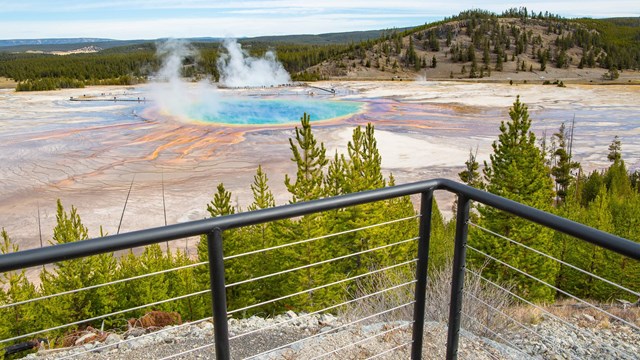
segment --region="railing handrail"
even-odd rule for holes
[[[62,244],[42,248],[23,250],[18,252],[0,255],[0,273],[67,260],[148,245],[210,233],[216,229],[224,230],[274,221],[325,211],[426,192],[434,190],[445,190],[510,213],[592,243],[634,259],[640,260],[640,244],[549,213],[448,179],[439,178],[390,187],[303,202],[212,218],[153,228]]]

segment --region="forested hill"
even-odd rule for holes
[[[373,30],[369,31],[358,31],[350,32],[330,33],[313,35],[309,34],[303,35],[271,36],[265,36],[243,39],[242,42],[256,42],[279,43],[283,43],[313,45],[344,44],[357,43],[369,40],[378,39],[384,36],[384,35],[391,30]],[[394,31],[406,31],[412,28],[401,28]]]
[[[525,8],[507,10],[500,15],[481,10],[471,10],[441,21],[412,28],[380,31],[277,37],[242,38],[243,46],[255,56],[273,49],[294,80],[349,79],[387,80],[400,78],[414,79],[420,76],[432,79],[479,79],[504,81],[557,82],[570,80],[584,82],[616,80],[622,74],[621,82],[640,82],[637,71],[640,67],[640,18],[593,19],[566,19],[547,13],[528,13]],[[99,47],[89,49],[94,53],[59,55],[47,54],[17,53],[0,49],[0,76],[18,81],[17,90],[45,90],[99,84],[132,84],[144,81],[157,70],[161,60],[156,57],[154,42],[130,41],[123,46],[106,48],[110,42],[101,42]],[[199,78],[206,76],[218,79],[216,63],[218,58],[219,38],[195,39],[194,46],[202,52],[198,57],[185,59],[184,76]]]
[[[373,78],[415,78],[418,74],[431,78],[508,78],[530,80],[574,78],[615,79],[621,70],[638,70],[640,66],[640,18],[588,19],[565,19],[549,13],[528,13],[525,8],[507,10],[500,15],[482,10],[465,11],[454,17],[401,32],[391,32],[379,39],[355,45],[340,57],[328,60],[311,68],[309,72],[322,77]]]

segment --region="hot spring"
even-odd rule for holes
[[[221,55],[217,63],[220,75],[219,84],[227,88],[277,91],[279,97],[256,97],[248,96],[240,90],[240,94],[226,95],[206,79],[195,84],[186,83],[181,76],[183,58],[196,52],[192,47],[182,41],[168,41],[161,46],[159,53],[164,56],[163,65],[157,77],[160,82],[150,85],[150,96],[154,101],[159,112],[184,121],[205,124],[260,126],[291,124],[297,123],[305,112],[309,115],[311,121],[321,121],[339,118],[355,114],[361,110],[363,103],[322,98],[299,97],[303,93],[296,91],[290,92],[291,78],[281,63],[276,60],[275,54],[269,51],[262,57],[251,57],[234,39],[227,39],[223,43],[226,52]],[[332,92],[335,96],[335,90],[320,89]]]
[[[310,117],[312,122],[333,119],[352,115],[361,111],[364,103],[351,101],[312,99],[299,100],[295,99],[267,99],[245,98],[221,98],[215,107],[203,102],[194,103],[186,112],[187,118],[192,121],[208,124],[241,125],[279,125],[296,123],[306,112]]]

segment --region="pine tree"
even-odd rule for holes
[[[488,69],[490,62],[491,58],[490,55],[489,42],[487,41],[486,40],[484,44],[483,57],[483,63],[486,69],[487,67]]]
[[[289,267],[289,263],[283,251],[276,249],[256,254],[248,255],[246,260],[250,267],[250,276],[255,277],[262,276],[280,271]],[[254,225],[246,228],[244,239],[247,243],[247,247],[251,250],[265,249],[282,244],[275,235],[274,229],[279,223],[270,223]],[[251,211],[275,207],[275,200],[273,194],[269,188],[267,175],[259,165],[250,188],[253,195],[253,201],[247,209]],[[271,277],[243,286],[244,291],[250,291],[258,302],[262,302],[285,295],[281,279],[275,277]],[[274,314],[280,307],[276,303],[255,310]]]
[[[475,61],[475,57],[472,61],[472,62],[469,74],[469,78],[477,78],[478,76],[478,68],[476,60]]]
[[[609,207],[613,224],[613,233],[636,242],[640,242],[640,194],[631,187],[619,194],[612,192],[611,194]],[[621,255],[614,255],[614,258],[608,266],[612,267],[616,270],[609,279],[630,289],[637,289],[640,285],[640,265],[638,262]],[[634,302],[637,298],[625,291],[621,291],[613,288],[609,288],[608,298],[622,298]]]
[[[633,190],[623,161],[619,158],[603,173],[594,170],[586,179],[579,177],[569,189],[569,194],[559,210],[559,215],[637,242],[640,238],[640,194]],[[640,266],[630,259],[568,236],[556,234],[561,250],[556,255],[561,259],[631,289],[636,288],[640,285]],[[633,301],[638,300],[630,294],[564,266],[558,274],[557,286],[575,295],[606,301],[617,298]]]
[[[476,159],[477,155],[477,148],[475,153],[470,149],[469,153],[469,157],[465,164],[466,168],[461,172],[458,175],[461,181],[462,181],[468,185],[480,189],[482,189],[484,185],[481,177],[478,171],[479,167],[479,164]]]
[[[374,135],[374,128],[370,122],[366,127],[364,133],[361,127],[356,127],[353,132],[352,139],[348,144],[348,151],[349,165],[346,170],[347,181],[345,189],[347,193],[376,189],[384,186],[384,182],[381,170],[381,157],[377,148],[377,142]]]
[[[574,256],[573,264],[591,273],[615,280],[614,276],[611,276],[616,264],[619,264],[614,253],[593,244],[582,241],[578,245],[573,248]],[[606,188],[602,185],[594,201],[590,203],[585,222],[591,226],[603,231],[610,233],[614,231],[609,203],[610,199]],[[593,298],[606,299],[610,297],[611,290],[607,284],[581,273],[569,278],[574,280],[568,283],[568,288],[571,293],[584,298]]]
[[[359,126],[353,130],[352,139],[348,144],[348,156],[345,165],[345,193],[350,193],[382,188],[385,184],[381,170],[381,157],[377,148],[373,125],[369,123],[363,132]],[[349,214],[345,226],[349,228],[357,228],[384,221],[384,216],[381,210],[381,203],[357,205],[344,210]],[[379,246],[388,241],[388,237],[381,236],[379,229],[361,231],[353,235],[353,239],[345,240],[349,245],[349,252],[362,251]],[[355,273],[363,273],[385,261],[387,252],[378,252],[354,257],[354,263],[351,271]]]
[[[586,209],[581,204],[580,196],[577,194],[580,190],[580,184],[582,181],[579,176],[569,187],[565,201],[560,204],[555,213],[560,216],[577,222],[586,224]],[[576,264],[576,259],[580,257],[575,250],[585,242],[578,239],[557,231],[553,233],[555,246],[554,256],[560,260],[567,263]],[[574,281],[574,277],[579,274],[571,268],[561,263],[557,275],[555,282],[556,287],[561,289],[568,290],[570,282]]]
[[[557,149],[553,152],[554,164],[551,170],[551,173],[555,179],[557,196],[560,202],[564,202],[571,182],[573,180],[572,171],[578,169],[580,165],[578,162],[573,162],[568,152],[567,135],[564,122],[562,123],[558,131],[552,135],[557,143]]]
[[[542,153],[536,145],[535,135],[530,131],[531,123],[526,105],[522,104],[518,97],[509,112],[511,121],[501,123],[499,139],[492,144],[493,151],[488,165],[485,161],[484,173],[487,183],[486,187],[487,191],[542,210],[550,210],[553,194],[551,178]],[[558,266],[555,262],[534,254],[514,244],[507,242],[487,233],[474,231],[471,235],[479,249],[492,255],[544,281],[551,282],[555,280]],[[552,249],[552,232],[548,229],[490,207],[479,207],[481,225],[490,230],[547,253]],[[490,264],[485,270],[485,274],[499,280],[516,279],[520,291],[527,298],[540,301],[553,299],[553,290],[527,277],[515,275],[512,271],[499,264]],[[472,259],[478,267],[485,261],[480,255],[472,254]]]
[[[217,191],[214,195],[214,199],[207,205],[207,211],[211,217],[216,217],[233,214],[235,213],[235,209],[231,203],[231,193],[225,189],[224,184],[220,183],[217,187]]]
[[[496,62],[495,70],[498,71],[502,71],[503,69],[503,62],[502,55],[500,52],[497,57]]]
[[[40,310],[37,304],[33,303],[29,303],[0,309],[0,338],[4,339],[29,333],[37,329],[36,320]],[[38,296],[35,286],[26,278],[26,269],[0,274],[0,305],[6,305],[34,298]],[[0,244],[0,254],[6,254],[19,251],[19,247],[11,241],[6,231],[3,227],[0,236],[2,240]],[[2,354],[0,351],[0,359]]]
[[[249,257],[245,256],[225,261],[225,281],[227,286],[227,305],[230,311],[242,307],[254,302],[255,298],[252,293],[241,286],[228,286],[239,281],[245,280],[251,277],[251,266]],[[222,232],[223,251],[225,257],[244,253],[251,250],[251,245],[244,236],[244,229],[229,229]],[[207,211],[211,217],[216,217],[230,215],[236,213],[236,209],[231,202],[231,192],[227,191],[222,182],[217,187],[213,199],[207,206]],[[202,235],[198,244],[198,262],[209,261],[207,236]],[[209,288],[209,272],[208,268],[205,267],[196,269],[199,288]],[[210,306],[210,299],[207,299],[207,306]]]
[[[285,185],[292,196],[291,204],[292,203],[320,198],[324,196],[323,181],[324,176],[323,172],[325,165],[329,162],[326,158],[326,150],[323,143],[319,145],[311,132],[310,117],[305,113],[301,119],[301,128],[295,127],[296,140],[294,144],[294,139],[289,139],[290,147],[293,154],[292,160],[297,164],[297,170],[295,182],[285,173]]]
[[[540,71],[545,71],[546,69],[547,59],[547,55],[543,55],[539,57],[540,61]]]
[[[211,309],[209,300],[211,296],[209,293],[196,296],[190,296],[178,301],[176,305],[173,305],[173,309],[178,312],[184,321],[194,321],[211,316]],[[204,289],[198,286],[196,267],[188,267],[172,272],[173,276],[170,280],[170,297],[176,297],[191,294]],[[194,260],[190,259],[185,251],[177,250],[172,259],[173,268],[194,264]]]
[[[253,202],[248,208],[249,212],[250,211],[269,208],[275,206],[275,201],[273,193],[270,190],[268,184],[268,179],[267,175],[263,171],[261,165],[259,165],[256,171],[256,175],[254,177],[254,182],[250,186],[253,196]]]
[[[568,67],[568,63],[566,51],[565,50],[561,50],[558,54],[556,60],[556,66],[559,68],[563,68]]]
[[[50,295],[65,291],[78,289],[111,281],[115,273],[117,263],[112,254],[103,254],[84,258],[64,261],[55,264],[54,273],[46,269],[40,274],[41,285],[44,295]],[[45,300],[43,304],[45,311],[42,318],[46,326],[53,326],[89,318],[101,314],[109,313],[116,305],[115,295],[111,287],[102,287],[95,289],[82,291]],[[51,244],[60,244],[89,239],[88,230],[83,224],[74,206],[68,214],[59,199],[57,205],[56,226]]]
[[[580,189],[581,189],[577,195],[579,198],[582,206],[587,207],[589,203],[595,199],[600,189],[600,187],[604,185],[604,177],[602,173],[598,171],[593,171],[583,180],[578,183]]]
[[[418,236],[418,223],[417,219],[409,219],[389,225],[384,227],[379,235],[380,239],[376,242],[374,241],[373,245],[379,245],[411,239]],[[416,212],[409,196],[405,196],[388,200],[382,205],[383,211],[382,218],[387,220],[404,219],[414,216]],[[384,258],[377,257],[377,265],[381,267],[409,260],[413,255],[417,253],[417,242],[411,242],[391,247],[386,253]],[[388,180],[388,186],[396,186],[395,179],[391,173]],[[439,213],[434,199],[432,215],[436,217]]]
[[[140,306],[157,301],[169,298],[171,286],[169,282],[169,274],[158,274],[150,277],[146,277],[117,284],[116,290],[118,294],[118,304],[120,308],[125,309]],[[144,248],[144,251],[138,257],[131,251],[121,257],[118,272],[118,278],[124,279],[160,271],[170,268],[171,264],[170,258],[164,256],[159,244],[153,244]],[[126,317],[140,317],[151,309],[142,309],[135,312],[128,312]],[[172,310],[173,303],[166,303],[155,307],[153,309],[168,311]]]
[[[614,163],[621,160],[621,142],[618,136],[616,135],[613,140],[611,144],[609,146],[609,153],[607,157],[609,161]]]
[[[622,160],[621,143],[617,135],[609,146],[609,151],[608,158],[612,163],[605,173],[603,179],[607,189],[614,197],[614,199],[627,198],[634,192],[629,174],[624,161]]]
[[[311,130],[310,117],[305,113],[301,119],[301,128],[295,127],[296,139],[289,139],[290,147],[293,156],[291,160],[295,162],[297,168],[295,182],[286,173],[285,178],[285,185],[292,196],[291,203],[312,200],[325,196],[326,191],[324,187],[325,180],[324,169],[328,162],[326,158],[326,150],[323,143],[318,144]],[[291,226],[278,226],[278,233],[286,242],[299,241],[313,238],[326,233],[326,225],[322,214],[309,214],[296,221],[288,222]],[[331,257],[331,249],[326,245],[327,241],[315,241],[287,248],[288,254],[294,267],[317,262]],[[288,288],[294,291],[312,288],[328,281],[332,275],[330,271],[330,266],[326,264],[298,271],[287,279],[291,284]],[[317,292],[306,294],[293,300],[302,308],[311,309],[329,302],[335,294],[330,293],[335,289],[328,289]]]
[[[326,177],[323,185],[327,196],[338,196],[347,193],[346,187],[348,187],[346,176],[346,160],[343,154],[339,155],[337,151],[336,152],[333,159],[328,163]]]

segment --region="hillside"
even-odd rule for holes
[[[549,14],[530,16],[521,10],[512,10],[501,15],[478,10],[465,12],[448,20],[426,25],[402,32],[393,32],[376,41],[366,41],[352,47],[340,56],[327,60],[308,69],[307,73],[323,79],[367,79],[378,80],[427,78],[432,79],[456,79],[534,81],[540,82],[557,80],[586,82],[590,81],[613,80],[619,76],[625,81],[637,81],[640,62],[640,28],[632,18],[599,20],[589,19],[566,20]]]

